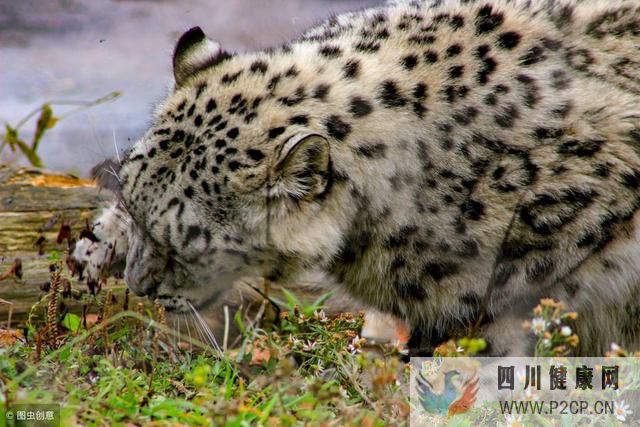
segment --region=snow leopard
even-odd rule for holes
[[[119,222],[124,242],[117,244],[120,258],[126,258],[125,280],[134,293],[159,300],[168,310],[184,311],[189,303],[202,310],[215,310],[215,299],[240,275],[257,275],[276,282],[292,281],[299,273],[317,268],[333,278],[337,286],[362,303],[407,321],[411,328],[410,354],[431,354],[437,344],[473,333],[486,339],[488,355],[531,355],[536,339],[519,328],[541,298],[553,298],[579,314],[574,326],[581,339],[575,354],[600,356],[611,342],[637,349],[640,343],[640,230],[640,1],[570,1],[455,0],[430,2],[400,2],[334,17],[279,48],[239,54],[228,52],[196,26],[182,34],[173,53],[174,88],[155,110],[151,127],[127,153],[117,172],[119,191],[115,209],[128,220]]]

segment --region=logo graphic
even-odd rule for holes
[[[416,377],[416,387],[419,397],[420,404],[426,412],[439,417],[449,417],[469,411],[476,401],[479,379],[474,371],[468,373],[453,367],[446,368],[444,364],[427,361],[423,365]]]

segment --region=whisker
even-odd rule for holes
[[[204,332],[208,340],[211,344],[213,348],[219,352],[221,352],[221,350],[219,346],[215,337],[208,326],[198,312],[196,311],[195,313],[202,329]]]
[[[120,180],[119,176],[113,167],[114,166],[110,166],[110,170],[106,172],[108,172],[111,173],[116,179],[117,180],[119,184],[121,184],[121,180]]]
[[[204,320],[200,315],[193,305],[189,303],[196,328],[200,335],[203,343],[207,343],[212,347],[219,352],[221,351],[213,334]]]
[[[217,342],[217,341],[213,333],[200,314],[194,307],[190,301],[188,303],[206,335],[209,341],[218,352],[222,353],[221,349]]]
[[[121,158],[120,157],[119,150],[117,145],[116,134],[115,128],[112,129],[113,133],[113,139],[116,155],[117,159],[119,164],[122,164]]]
[[[208,340],[204,337],[203,332],[201,328],[201,326],[197,320],[195,315],[192,310],[189,314],[191,315],[191,319],[193,322],[195,330],[198,334],[198,338],[202,343],[207,344],[208,344]]]
[[[178,354],[179,354],[182,361],[185,361],[185,353],[183,352],[184,346],[180,344],[186,340],[186,336],[183,332],[183,327],[182,325],[184,317],[184,313],[177,313],[176,316],[178,320],[177,343]]]
[[[192,336],[189,324],[190,323],[190,319],[183,313],[183,317],[185,317],[185,322],[187,331],[189,338],[189,348],[190,352],[193,350],[192,345]]]
[[[113,168],[113,167],[108,168],[110,169],[104,168],[102,169],[104,172],[109,174],[115,177],[118,182],[120,182],[120,180],[117,174]]]

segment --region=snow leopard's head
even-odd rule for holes
[[[125,281],[135,293],[160,299],[168,308],[183,308],[190,302],[197,307],[210,303],[236,279],[244,275],[257,275],[275,279],[287,275],[302,264],[316,261],[318,257],[335,253],[340,243],[340,218],[328,212],[333,182],[329,140],[325,129],[297,108],[286,106],[273,93],[273,79],[266,67],[278,68],[282,88],[299,85],[295,67],[275,61],[270,65],[263,59],[230,56],[206,37],[198,27],[185,33],[177,44],[174,55],[175,88],[157,110],[151,127],[127,154],[118,174],[121,186],[121,202],[129,218],[129,243]]]

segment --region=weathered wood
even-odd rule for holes
[[[0,304],[0,322],[7,319],[11,307],[13,319],[20,320],[24,319],[33,305],[43,295],[40,286],[49,280],[49,267],[51,260],[47,258],[53,251],[57,251],[63,256],[67,246],[67,242],[55,243],[61,224],[69,224],[73,235],[77,237],[87,220],[91,220],[99,208],[113,197],[107,192],[99,189],[93,181],[79,178],[75,176],[26,167],[16,167],[0,164],[0,274],[10,268],[16,258],[21,259],[23,275],[21,279],[11,276],[0,281],[0,297],[13,304]],[[121,281],[112,283],[116,294],[123,293],[125,286]],[[87,288],[84,284],[73,281],[72,286],[80,290]],[[36,243],[40,237],[45,239],[40,248]],[[67,305],[73,308],[74,300],[70,299]]]
[[[32,254],[35,248],[34,244],[42,231],[47,243],[44,250],[51,250],[60,225],[67,220],[73,228],[82,228],[84,221],[92,216],[100,206],[113,197],[105,191],[100,191],[93,181],[33,168],[16,168],[0,164],[0,255],[5,256]],[[49,230],[42,230],[47,225]]]

